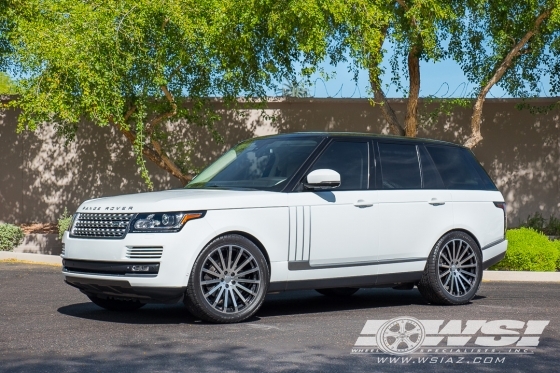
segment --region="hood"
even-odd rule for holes
[[[255,208],[287,206],[287,194],[283,193],[252,190],[220,190],[198,189],[178,189],[165,191],[133,194],[95,199],[86,201],[78,208],[77,212],[154,212],[177,211],[209,210],[222,209]]]

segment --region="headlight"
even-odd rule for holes
[[[129,232],[134,233],[161,232],[179,232],[185,224],[190,220],[202,218],[205,214],[205,211],[198,211],[196,212],[174,212],[152,213],[140,213],[132,220]]]

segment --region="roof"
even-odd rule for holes
[[[415,138],[393,135],[374,134],[370,133],[348,132],[296,132],[294,133],[281,133],[276,135],[264,136],[267,137],[275,137],[279,136],[286,137],[313,136],[317,136],[327,138],[335,138],[342,137],[357,138],[364,137],[374,139],[385,139],[396,140],[400,142],[429,143],[462,147],[462,145],[439,140],[419,138]]]

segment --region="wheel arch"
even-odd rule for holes
[[[475,235],[473,233],[466,229],[462,228],[455,228],[448,231],[443,235],[440,238],[450,233],[455,232],[462,232],[468,235],[475,241],[478,246],[478,247],[482,254],[482,247],[479,241]]]
[[[246,238],[256,245],[263,254],[267,263],[270,273],[271,271],[271,264],[269,255],[265,247],[259,239],[258,239],[254,236],[244,231],[232,230],[233,231],[228,231],[221,233],[215,237],[211,240],[209,241],[211,242],[216,239],[223,236],[233,234],[239,235]]]

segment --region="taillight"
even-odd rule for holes
[[[507,227],[506,210],[506,203],[504,202],[494,202],[494,205],[498,208],[502,209],[503,210],[504,222],[504,239],[505,237]]]

